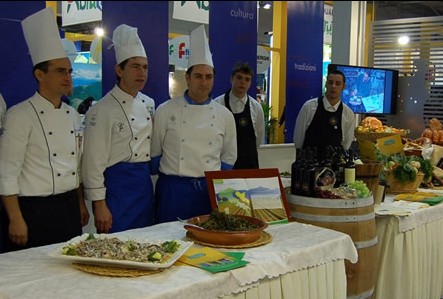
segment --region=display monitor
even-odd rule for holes
[[[376,68],[358,66],[335,64],[328,64],[328,71],[337,70],[343,72],[346,78],[346,88],[343,90],[341,100],[347,105],[356,113],[361,114],[395,114],[396,110],[396,104],[398,89],[398,76],[399,72],[397,70]]]

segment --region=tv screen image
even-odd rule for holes
[[[344,73],[346,80],[346,87],[343,91],[341,97],[342,101],[356,113],[363,114],[395,114],[398,89],[398,70],[375,68],[358,66],[335,64],[328,64],[328,72],[332,70],[338,70]]]

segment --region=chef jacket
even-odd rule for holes
[[[104,171],[109,167],[121,162],[126,162],[133,163],[150,161],[152,122],[152,118],[150,110],[153,111],[154,100],[139,92],[135,98],[122,90],[116,85],[112,90],[86,112],[83,155],[82,162],[82,178],[86,197],[90,200],[101,200],[106,198],[106,188],[104,184]]]
[[[302,107],[296,120],[293,139],[296,148],[302,148],[304,141],[306,131],[312,121],[318,106],[318,98],[314,98],[307,101]],[[342,135],[342,139],[341,144],[344,149],[349,149],[354,138],[355,121],[355,115],[350,108],[343,103],[343,111],[341,121]],[[335,112],[338,108],[341,102],[341,100],[333,106],[331,105],[325,95],[323,98],[323,104],[326,111]]]
[[[156,109],[151,152],[153,157],[161,156],[159,169],[162,174],[190,177],[205,177],[204,171],[220,170],[222,163],[232,165],[236,162],[237,154],[237,146],[235,121],[231,112],[226,108],[213,101],[200,105],[189,104],[183,96],[166,101]]]
[[[35,196],[45,196],[67,192],[78,187],[80,179],[78,169],[81,152],[81,140],[82,128],[79,114],[72,107],[62,102],[60,109],[54,108],[53,104],[36,92],[31,98],[12,107],[7,111],[4,123],[4,131],[0,138],[0,194],[4,195]]]
[[[243,112],[245,108],[246,103],[249,97],[250,108],[250,112],[254,130],[256,139],[257,149],[258,149],[260,145],[264,143],[265,131],[264,115],[262,106],[259,102],[250,96],[246,95],[241,99],[237,98],[230,90],[229,97],[229,104],[231,108],[233,113],[237,114]],[[213,100],[225,106],[225,94],[223,94]]]
[[[0,130],[1,130],[4,117],[6,113],[7,108],[6,104],[2,95],[0,93]]]

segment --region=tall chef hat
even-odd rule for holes
[[[205,31],[203,24],[192,31],[190,35],[190,54],[189,58],[188,67],[189,68],[195,65],[202,64],[208,65],[214,68],[212,57]]]
[[[119,64],[125,60],[132,57],[147,57],[144,47],[139,37],[137,32],[137,28],[132,27],[125,24],[120,25],[114,30],[112,39],[115,50],[117,64]]]
[[[22,27],[25,38],[32,60],[34,66],[42,62],[55,59],[68,57],[63,47],[59,33],[58,28],[52,8],[48,7],[28,17],[22,21]]]

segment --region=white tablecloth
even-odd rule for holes
[[[264,246],[240,250],[246,252],[244,259],[250,262],[247,266],[227,272],[213,274],[194,267],[184,266],[173,266],[160,273],[133,278],[121,278],[93,275],[77,270],[64,261],[47,255],[61,244],[47,246],[9,253],[0,254],[0,298],[46,298],[82,299],[101,298],[194,298],[214,298],[226,296],[230,298],[319,298],[346,298],[346,282],[344,258],[356,263],[357,252],[349,236],[339,232],[298,223],[273,225],[266,229],[273,237],[272,242]],[[179,222],[172,222],[151,227],[124,232],[116,234],[125,237],[135,236],[153,240],[184,239],[185,231]]]
[[[417,299],[436,299],[443,298],[443,204],[426,208],[415,211],[408,216],[382,216],[376,218],[379,253],[379,266],[378,277],[374,294],[375,298],[384,299],[388,298]]]

